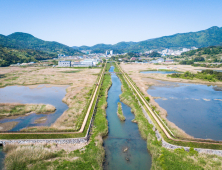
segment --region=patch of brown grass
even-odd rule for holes
[[[2,118],[14,116],[24,115],[28,113],[35,113],[37,114],[42,113],[40,114],[46,113],[50,113],[55,111],[56,109],[53,105],[47,104],[48,105],[42,104],[29,104],[11,103],[0,103],[0,118]]]

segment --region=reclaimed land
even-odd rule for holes
[[[216,169],[222,169],[222,157],[215,155],[200,154],[191,147],[190,151],[188,152],[183,149],[178,149],[172,150],[162,147],[162,142],[157,140],[155,133],[152,129],[153,125],[149,124],[143,113],[143,112],[138,102],[125,80],[123,75],[118,75],[122,83],[122,92],[123,92],[120,96],[121,101],[131,107],[132,111],[135,115],[135,122],[137,122],[142,138],[147,141],[147,147],[152,156],[152,169],[179,169]],[[119,72],[118,68],[116,66],[114,71]],[[201,143],[199,146],[202,147]]]
[[[91,132],[91,136],[89,142],[86,144],[66,145],[57,144],[33,145],[26,145],[22,146],[14,145],[6,145],[4,149],[6,153],[5,163],[6,169],[28,169],[32,170],[39,169],[45,170],[52,169],[88,169],[94,169],[103,170],[102,165],[105,154],[103,146],[102,147],[103,140],[102,138],[107,135],[108,131],[108,123],[106,119],[106,110],[107,104],[106,100],[108,91],[112,83],[111,80],[111,76],[108,74],[104,75],[103,82],[101,89],[99,93],[99,98],[98,103],[96,109],[97,110],[94,118],[93,125]],[[109,70],[109,63],[106,70]]]
[[[30,88],[36,88],[38,84],[47,84],[46,86],[70,85],[66,90],[67,92],[63,100],[70,108],[64,112],[56,121],[56,122],[49,127],[43,126],[34,127],[25,129],[22,131],[62,131],[60,130],[69,131],[78,131],[81,126],[86,113],[86,109],[90,101],[91,94],[92,94],[95,87],[95,82],[97,81],[99,73],[101,70],[100,68],[94,69],[75,69],[74,73],[72,68],[63,68],[41,67],[5,67],[0,69],[1,80],[0,87],[3,87],[11,85],[20,85],[27,86]]]
[[[123,114],[122,107],[120,102],[118,102],[118,106],[117,113],[118,116],[121,121],[125,121],[125,118]]]
[[[121,63],[121,68],[126,72],[136,85],[143,94],[145,96],[149,97],[150,99],[150,104],[152,105],[152,109],[154,109],[160,116],[174,134],[176,137],[183,138],[193,139],[194,138],[190,135],[186,133],[172,122],[167,119],[167,111],[163,108],[161,108],[157,102],[155,102],[154,98],[150,95],[147,93],[147,89],[151,86],[156,85],[165,85],[158,81],[159,80],[168,81],[170,84],[171,80],[172,82],[189,83],[208,84],[221,86],[222,82],[209,82],[202,80],[198,79],[189,80],[191,79],[173,78],[172,78],[166,75],[168,74],[146,74],[140,73],[141,71],[148,70],[154,70],[161,69],[165,68],[181,72],[191,71],[194,75],[195,74],[201,69],[206,69],[202,67],[195,67],[188,65],[169,65],[141,64],[127,64]]]

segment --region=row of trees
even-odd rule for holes
[[[188,71],[183,74],[173,73],[175,74],[167,75],[174,78],[178,78],[191,79],[195,78],[211,81],[215,82],[216,81],[222,81],[222,72],[219,72],[211,70],[201,70],[203,71],[196,73],[198,74],[194,74]]]

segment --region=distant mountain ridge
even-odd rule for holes
[[[149,50],[161,50],[167,48],[179,48],[184,47],[189,48],[194,46],[199,48],[201,47],[205,47],[218,45],[222,45],[222,27],[212,26],[214,27],[208,28],[210,29],[202,30],[197,32],[179,33],[173,35],[156,38],[138,42],[121,42],[113,45],[107,44],[98,44],[91,47],[85,46],[78,47],[74,47],[75,49],[82,50],[92,50],[92,52],[103,52],[103,53],[107,50],[114,50],[114,52],[128,52],[132,51],[137,52],[143,52]]]
[[[16,32],[7,36],[3,35],[0,34],[0,45],[3,47],[18,49],[29,49],[41,51],[46,52],[50,54],[58,54],[60,53],[68,55],[75,55],[82,54],[81,52],[76,49],[74,49],[63,44],[53,41],[45,41],[37,38],[30,34],[20,32]]]

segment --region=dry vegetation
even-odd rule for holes
[[[188,71],[195,73],[200,69],[206,69],[202,67],[195,67],[188,65],[165,65],[143,64],[135,64],[137,63],[129,64],[121,63],[121,66],[126,73],[128,73],[128,74],[140,89],[144,95],[149,97],[152,105],[157,108],[161,117],[166,120],[167,125],[168,125],[171,129],[178,137],[193,138],[193,137],[185,133],[182,129],[178,128],[175,124],[167,120],[166,115],[167,117],[167,111],[159,106],[158,103],[155,102],[154,98],[147,93],[147,90],[150,86],[155,85],[161,85],[165,86],[167,84],[163,84],[156,80],[162,80],[169,81],[169,82],[166,83],[170,83],[170,81],[179,82],[186,83],[198,83],[209,84],[205,82],[207,81],[198,80],[194,80],[180,79],[167,77],[167,75],[165,74],[144,74],[140,73],[141,71],[150,70],[161,69],[165,68],[170,70],[170,69],[183,72]],[[220,82],[216,82],[214,83],[210,83],[213,84],[222,85],[222,83]]]
[[[47,162],[60,161],[64,161],[64,160],[72,162],[78,159],[78,157],[71,157],[70,153],[76,150],[83,148],[86,144],[75,144],[77,145],[71,144],[61,144],[47,143],[49,144],[44,143],[46,144],[24,145],[12,145],[8,144],[3,147],[5,148],[3,148],[7,155],[6,154],[5,163],[5,168],[8,169],[36,169],[35,166],[41,166],[42,163],[47,164]],[[45,168],[50,169],[55,169],[57,165],[49,164],[51,165],[47,167],[46,168],[44,164],[44,170]]]
[[[34,113],[38,114],[51,113],[55,111],[56,109],[53,105],[47,104],[48,105],[42,104],[29,104],[11,103],[0,103],[0,117],[1,119],[6,117],[19,116]]]
[[[0,123],[0,131],[9,131],[10,130],[18,124],[18,122],[14,121],[10,122]]]
[[[63,100],[70,108],[62,114],[57,120],[50,128],[62,130],[60,129],[69,129],[78,130],[81,125],[81,120],[85,113],[84,109],[85,109],[93,87],[101,69],[85,69],[63,68],[58,68],[46,67],[48,68],[40,67],[28,67],[24,68],[20,67],[5,67],[0,69],[1,80],[0,87],[3,87],[9,85],[28,85],[42,84],[65,85],[71,85],[66,89],[67,93]],[[29,130],[47,130],[49,127],[33,127]]]

